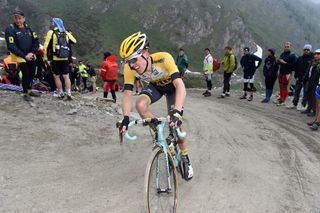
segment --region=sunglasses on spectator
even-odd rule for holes
[[[304,51],[310,51],[310,49],[304,49]]]

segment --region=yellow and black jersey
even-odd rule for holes
[[[152,70],[140,75],[127,64],[125,64],[124,69],[124,79],[125,89],[132,90],[135,81],[135,77],[139,77],[142,81],[153,84],[153,85],[161,87],[170,84],[175,79],[180,77],[178,69],[175,63],[173,58],[169,53],[165,52],[159,52],[150,55],[152,64]]]

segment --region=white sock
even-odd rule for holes
[[[67,90],[67,95],[70,96],[71,96],[71,89],[67,89],[66,92]]]

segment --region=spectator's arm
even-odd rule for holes
[[[33,42],[32,43],[32,47],[31,52],[35,54],[38,50],[40,45],[38,37],[36,33],[37,32],[34,32],[29,26],[29,30],[30,30],[32,34],[32,38]]]
[[[50,42],[52,38],[53,32],[52,30],[49,30],[46,35],[44,45],[44,61],[47,61],[48,59],[47,50]]]
[[[232,55],[230,55],[229,60],[229,65],[228,69],[225,69],[229,71],[233,71],[234,67],[236,66],[235,61],[235,57],[232,53]]]
[[[260,66],[262,62],[262,59],[260,57],[256,56],[255,57],[255,61],[258,61],[258,66],[257,64],[256,68],[257,70]]]

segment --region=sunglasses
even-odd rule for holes
[[[304,49],[304,51],[310,51],[310,49]]]
[[[125,63],[129,64],[133,64],[137,62],[138,58],[139,57],[136,57],[129,60],[126,60]]]

